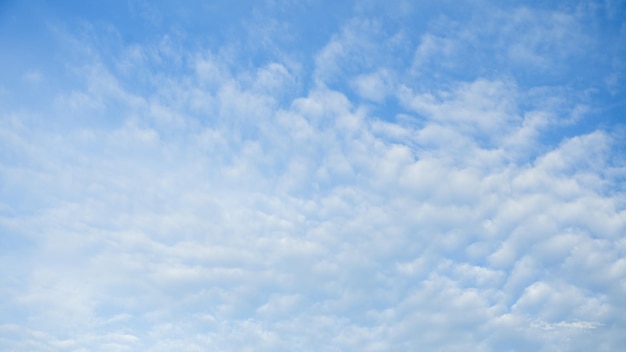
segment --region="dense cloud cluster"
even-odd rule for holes
[[[320,47],[296,53],[281,49],[271,34],[284,28],[278,20],[251,25],[245,38],[265,37],[266,62],[247,56],[247,43],[193,47],[181,32],[163,33],[155,40],[128,45],[117,42],[118,27],[101,32],[89,27],[81,38],[59,29],[58,40],[81,59],[68,59],[76,85],[56,88],[42,108],[0,109],[0,228],[3,243],[0,252],[0,349],[29,351],[220,350],[251,351],[610,351],[626,344],[626,198],[624,192],[623,124],[579,128],[592,117],[596,102],[567,79],[575,65],[547,74],[558,62],[580,54],[580,45],[598,45],[591,33],[584,36],[586,2],[573,9],[491,8],[489,19],[433,16],[426,28],[393,27],[413,15],[408,4],[402,5],[403,19],[390,9],[378,19],[357,5]],[[495,58],[470,70],[488,54]],[[545,77],[529,78],[522,75],[534,71]],[[29,74],[29,84],[46,78]],[[478,50],[464,60],[474,42]]]

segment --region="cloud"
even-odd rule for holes
[[[363,98],[379,103],[382,103],[386,97],[394,91],[393,79],[387,70],[383,69],[370,74],[361,75],[356,78],[353,83],[356,88],[357,93]]]
[[[479,72],[468,77],[428,76],[428,66],[449,60],[451,69],[463,67],[454,57],[467,49],[453,36],[419,32],[404,61],[391,58],[401,51],[398,30],[387,28],[385,20],[350,18],[310,59],[314,67],[295,69],[290,57],[273,56],[266,63],[248,63],[242,53],[174,36],[159,35],[157,40],[127,44],[106,60],[95,54],[69,71],[82,74],[79,84],[57,88],[47,109],[1,110],[0,149],[2,258],[0,346],[13,350],[273,350],[365,351],[412,350],[563,350],[614,349],[622,345],[626,269],[624,233],[626,222],[618,138],[603,126],[563,132],[563,126],[579,126],[592,112],[573,99],[572,87],[547,87],[495,71],[488,77]],[[526,8],[512,14],[534,30],[523,35],[507,32],[546,63],[567,57],[551,53],[568,34],[561,29],[579,25],[574,17]],[[561,19],[550,25],[552,36],[542,37],[543,25],[534,25],[533,14]]]

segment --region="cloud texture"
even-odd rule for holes
[[[0,113],[0,349],[20,351],[462,351],[615,351],[626,344],[626,218],[623,80],[624,4],[620,2],[565,2],[552,6],[522,2],[506,8],[486,1],[462,3],[359,2],[345,7],[323,2],[270,1],[246,6],[190,4],[174,9],[163,3],[115,3],[110,11],[39,7],[34,16],[26,4],[6,4],[4,28],[16,29],[27,12],[46,23],[24,35],[24,47],[3,36],[2,45],[25,57],[18,64],[5,56]],[[33,59],[48,36],[51,60]]]

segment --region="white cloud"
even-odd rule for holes
[[[506,132],[519,118],[516,114],[516,107],[513,102],[515,98],[515,88],[504,82],[491,82],[483,80],[478,80],[471,83],[462,83],[451,91],[424,92],[415,94],[405,87],[402,92],[400,98],[406,106],[418,113],[441,124],[454,123],[454,130],[466,134],[484,136],[496,136],[495,131]]]
[[[427,350],[583,350],[600,340],[605,350],[621,346],[624,306],[626,203],[619,190],[622,165],[615,165],[615,137],[604,131],[577,132],[552,143],[542,143],[542,133],[563,125],[556,123],[580,104],[549,104],[510,77],[473,78],[432,85],[412,81],[411,67],[390,66],[385,55],[367,57],[376,50],[393,47],[391,36],[376,21],[352,20],[319,51],[310,74],[314,81],[305,94],[293,94],[294,87],[307,78],[289,64],[274,59],[248,68],[218,50],[159,56],[162,61],[184,60],[187,69],[170,73],[148,68],[153,88],[135,92],[125,77],[165,44],[131,45],[120,54],[120,72],[102,62],[84,64],[85,86],[59,89],[54,110],[97,121],[64,120],[66,125],[51,129],[40,112],[2,113],[0,123],[2,193],[0,226],[8,238],[25,238],[28,243],[15,249],[20,256],[19,275],[2,268],[1,274],[11,284],[0,291],[4,320],[0,328],[0,347],[15,350],[263,350],[369,351],[422,349]],[[452,39],[425,34],[417,50],[421,62],[454,56],[457,47]],[[536,33],[519,39],[537,55],[549,53]],[[557,23],[549,43],[569,35],[562,32],[574,20],[566,16]],[[340,77],[358,94],[335,88]],[[567,99],[558,89],[547,90],[547,97]],[[398,105],[386,110],[371,110],[372,103]],[[531,21],[524,11],[521,21]]]
[[[552,11],[541,12],[522,7],[517,9],[514,13],[506,16],[509,21],[504,27],[504,32],[511,31],[522,34],[517,37],[517,41],[512,43],[508,49],[509,59],[523,63],[543,67],[552,67],[558,63],[553,60],[577,53],[583,49],[587,40],[586,36],[581,31],[576,14],[571,14],[566,12]],[[524,32],[521,28],[528,28]]]
[[[438,36],[429,33],[422,36],[420,43],[415,52],[413,63],[413,70],[418,70],[423,66],[434,61],[447,66],[453,66],[454,64],[450,57],[458,50],[457,46],[458,46],[457,42],[452,39]]]
[[[361,18],[353,18],[341,28],[340,32],[332,36],[328,43],[315,55],[315,63],[314,78],[317,84],[326,85],[340,84],[343,79],[361,74],[368,71],[377,71],[387,63],[393,61],[393,53],[399,51],[405,43],[402,39],[402,33],[391,34],[386,32],[379,21]],[[356,83],[358,89],[362,89],[358,86],[363,84]]]
[[[384,69],[378,71],[370,74],[361,75],[355,78],[353,85],[355,86],[357,92],[361,97],[378,103],[382,103],[388,95],[394,92],[394,86],[393,79],[388,71]]]

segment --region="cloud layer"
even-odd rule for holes
[[[487,2],[455,10],[456,5],[360,4],[320,18],[319,28],[310,28],[302,13],[321,11],[328,3],[300,5],[278,0],[237,12],[235,24],[213,31],[195,17],[194,10],[218,17],[234,9],[184,7],[170,12],[164,6],[135,3],[121,12],[143,25],[132,40],[128,24],[111,17],[43,10],[57,49],[51,63],[38,62],[20,72],[5,75],[22,83],[0,87],[5,107],[0,110],[0,348],[18,351],[169,351],[174,350],[305,351],[613,351],[626,344],[626,210],[623,129],[620,85],[623,33],[615,30],[624,15],[619,3],[581,2],[576,6],[499,8]],[[582,66],[613,61],[605,71],[596,67],[578,74]],[[7,13],[19,16],[21,7],[15,4]],[[312,44],[299,44],[310,32]],[[606,46],[603,55],[588,52]]]

